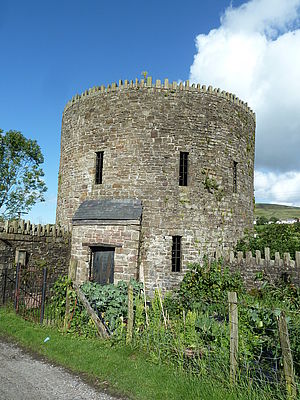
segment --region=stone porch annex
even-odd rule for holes
[[[120,199],[106,200],[88,200],[83,202],[75,213],[73,219],[72,239],[71,250],[71,259],[77,262],[76,282],[82,282],[93,279],[102,283],[115,283],[121,280],[129,281],[132,278],[138,279],[139,275],[138,266],[140,233],[142,210],[142,205],[140,200],[128,199],[118,200]]]

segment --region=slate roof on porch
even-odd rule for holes
[[[142,213],[142,204],[140,200],[132,199],[105,199],[101,200],[87,200],[82,203],[77,210],[74,215],[72,221],[95,220],[140,220]]]

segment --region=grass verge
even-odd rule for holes
[[[133,399],[147,400],[152,399],[176,399],[180,400],[191,399],[215,400],[248,399],[259,400],[272,398],[271,393],[259,394],[249,389],[232,390],[219,382],[217,376],[214,380],[211,376],[206,379],[194,377],[175,371],[173,367],[151,363],[145,355],[129,347],[111,347],[110,343],[97,339],[86,339],[62,334],[56,329],[37,325],[22,319],[9,309],[0,308],[0,336],[12,338],[20,345],[46,358],[67,368],[73,372],[82,374],[99,387],[105,387],[109,392]],[[44,343],[44,339],[49,336],[50,340]]]

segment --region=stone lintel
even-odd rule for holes
[[[84,243],[83,241],[82,246],[95,247],[109,247],[113,248],[118,247],[124,247],[120,244],[115,244],[101,243],[85,242]]]
[[[73,226],[93,225],[120,225],[124,226],[129,225],[140,225],[140,220],[76,220],[78,221],[73,221]]]

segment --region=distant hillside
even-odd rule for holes
[[[274,204],[270,204],[258,203],[259,204],[255,204],[255,216],[257,217],[264,216],[269,219],[272,217],[275,217],[279,219],[285,219],[300,218],[300,207],[293,207],[281,205]]]

